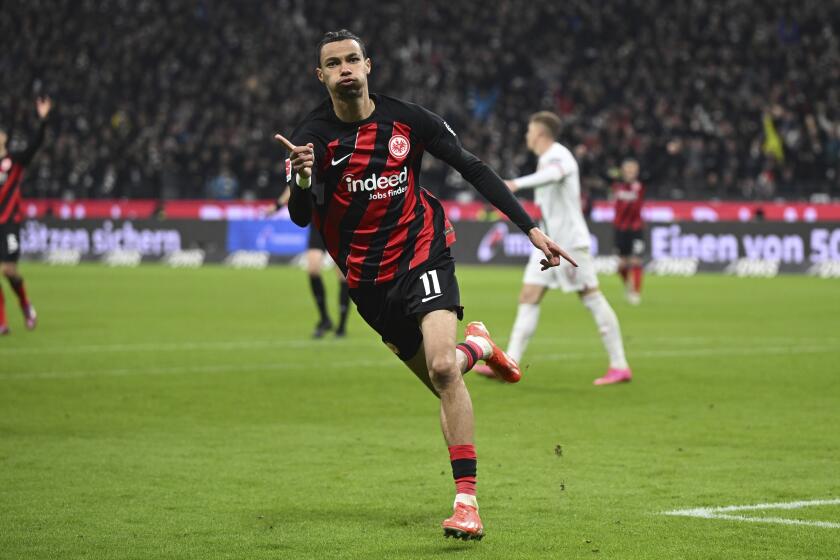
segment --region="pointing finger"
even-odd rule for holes
[[[567,261],[575,267],[579,266],[577,262],[571,257],[572,256],[562,249],[559,249],[559,256],[566,260]]]
[[[295,150],[296,146],[287,139],[282,135],[278,133],[279,134],[275,134],[274,138],[283,144],[287,150],[291,152]]]

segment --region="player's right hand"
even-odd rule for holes
[[[297,174],[304,178],[311,178],[315,159],[314,154],[314,146],[311,142],[303,146],[296,146],[280,134],[276,134],[275,139],[282,143],[290,153],[290,158],[292,167]]]

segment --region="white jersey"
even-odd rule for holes
[[[572,153],[564,146],[556,142],[539,157],[536,173],[515,179],[514,182],[519,189],[535,188],[535,201],[540,207],[547,235],[565,249],[588,249],[590,245],[590,234],[584,218],[581,206],[579,167]]]

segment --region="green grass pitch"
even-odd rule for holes
[[[13,334],[0,340],[0,559],[300,558],[417,559],[431,558],[790,559],[840,558],[840,528],[667,516],[660,512],[679,509],[840,498],[840,286],[837,281],[800,277],[742,279],[705,275],[692,278],[646,278],[643,306],[625,305],[617,278],[603,278],[603,288],[619,314],[636,380],[628,385],[596,388],[590,382],[605,371],[605,357],[591,318],[575,296],[550,293],[543,305],[540,328],[523,362],[527,369],[520,385],[506,386],[468,375],[476,413],[480,503],[487,536],[481,543],[444,540],[439,523],[449,514],[453,493],[450,466],[437,422],[437,402],[354,314],[346,340],[309,341],[315,315],[303,271],[280,266],[264,271],[223,269],[173,270],[151,265],[135,269],[109,269],[95,264],[63,269],[25,263],[22,268],[42,322],[34,333],[25,331],[7,285],[3,285]],[[502,342],[507,337],[515,311],[521,268],[458,268],[466,320],[482,319]],[[793,510],[775,509],[744,514],[840,523],[840,504]],[[338,290],[331,273],[325,278],[332,307]]]

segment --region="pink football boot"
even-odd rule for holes
[[[632,379],[632,373],[629,367],[621,369],[617,368],[609,368],[606,374],[603,376],[594,380],[593,385],[605,385],[626,382],[630,382]]]

